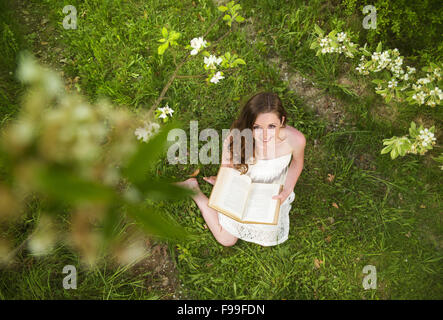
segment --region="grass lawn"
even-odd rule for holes
[[[382,139],[405,134],[412,120],[436,125],[437,144],[443,116],[440,107],[433,108],[386,105],[367,80],[355,74],[352,65],[343,57],[316,57],[310,46],[314,23],[322,23],[323,29],[333,28],[343,16],[335,1],[258,1],[246,0],[241,2],[245,22],[238,25],[211,51],[218,56],[228,51],[238,54],[247,64],[227,73],[217,85],[207,85],[202,77],[176,79],[167,91],[166,101],[188,132],[190,120],[198,120],[199,129],[214,128],[219,132],[229,127],[238,114],[244,97],[253,92],[265,89],[279,94],[289,115],[288,123],[302,132],[307,139],[304,168],[294,190],[295,197],[290,214],[289,240],[278,246],[263,247],[240,240],[234,247],[221,247],[205,226],[199,210],[193,201],[159,201],[155,205],[198,236],[182,243],[152,242],[158,250],[145,263],[132,267],[119,267],[106,263],[90,271],[79,269],[78,290],[63,290],[63,265],[78,265],[79,259],[70,249],[60,246],[46,258],[31,257],[26,251],[20,252],[21,267],[2,270],[0,274],[0,298],[7,299],[298,299],[443,299],[443,224],[441,171],[430,156],[436,157],[441,149],[436,148],[423,156],[409,155],[392,160],[388,155],[381,155]],[[163,25],[182,33],[180,43],[186,45],[192,38],[201,36],[220,15],[215,1],[206,0],[162,1],[77,1],[19,1],[10,8],[2,1],[4,20],[12,29],[1,41],[5,59],[9,59],[0,75],[1,124],[12,118],[19,107],[18,96],[22,89],[10,73],[15,71],[14,57],[19,48],[28,48],[42,61],[63,74],[67,89],[79,91],[93,101],[105,95],[114,103],[136,111],[151,107],[175,69],[174,58],[169,47],[163,57],[156,54]],[[169,165],[165,155],[155,168],[158,175],[182,181],[199,167],[198,179],[202,190],[208,197],[212,188],[201,177],[217,174],[218,165]],[[78,15],[78,29],[64,31],[62,7],[67,4],[75,5]],[[29,227],[40,211],[37,205],[29,208],[28,219],[12,231],[22,240],[32,231]],[[202,56],[188,61],[180,70],[179,75],[197,75],[203,73]],[[362,286],[365,265],[376,266],[377,289],[365,290]],[[220,21],[206,37],[213,42],[230,29]],[[296,85],[294,78],[282,79],[281,69],[283,61],[288,74],[305,78],[306,86]],[[187,51],[175,50],[176,63],[183,59]],[[344,19],[346,25],[356,25],[355,16]]]

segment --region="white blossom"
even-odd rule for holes
[[[170,115],[171,117],[172,115],[174,111],[174,110],[169,107],[167,103],[166,105],[163,109],[165,113]]]
[[[210,57],[204,57],[204,62],[208,68],[212,69],[216,69],[216,65],[218,65],[222,62],[222,58],[217,58],[216,56],[212,55],[208,56]]]
[[[397,81],[393,79],[388,82],[388,86],[389,88],[393,88],[397,86]]]
[[[218,83],[219,81],[220,80],[225,78],[221,75],[220,71],[218,71],[210,80],[210,82],[214,83]]]
[[[158,123],[152,122],[153,123],[149,123],[143,127],[140,127],[135,130],[135,132],[134,132],[137,137],[137,139],[142,140],[146,143],[149,139],[160,127]]]
[[[346,33],[342,32],[341,32],[337,34],[337,40],[338,42],[342,42],[345,41],[347,36]]]
[[[191,40],[190,44],[193,49],[191,52],[191,55],[196,55],[202,47],[206,47],[207,45],[207,41],[202,38],[204,37],[199,37]]]
[[[427,78],[421,78],[417,80],[417,83],[420,84],[426,84],[432,82]]]

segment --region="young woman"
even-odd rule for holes
[[[240,239],[266,246],[277,245],[287,240],[289,228],[289,213],[294,196],[293,190],[303,168],[304,152],[306,141],[304,135],[296,129],[286,124],[287,115],[277,94],[266,92],[262,92],[255,95],[248,100],[243,108],[239,117],[232,125],[230,130],[237,128],[241,131],[247,128],[252,129],[253,139],[253,157],[246,159],[245,142],[241,140],[241,159],[240,163],[233,161],[233,148],[232,134],[228,135],[223,144],[222,166],[230,166],[249,176],[253,182],[272,183],[279,183],[285,185],[280,194],[272,198],[281,200],[279,216],[277,225],[253,224],[240,223],[207,206],[209,200],[202,192],[195,177],[178,183],[179,185],[190,188],[196,192],[193,198],[199,208],[208,227],[218,242],[225,246],[232,246]],[[214,186],[216,176],[205,177],[203,179]]]

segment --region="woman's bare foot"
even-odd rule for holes
[[[199,187],[199,185],[197,179],[193,177],[194,178],[190,178],[184,181],[175,183],[175,184],[180,186],[186,188],[190,189],[196,193],[196,194],[192,196],[193,198],[194,199],[202,194],[203,194]]]

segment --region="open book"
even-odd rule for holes
[[[208,206],[233,219],[243,223],[252,223],[276,225],[278,221],[278,217],[281,200],[272,199],[272,197],[279,194],[283,187],[281,184],[261,183],[253,183],[250,177],[244,174],[242,175],[239,171],[229,167],[225,167],[221,166],[217,175],[217,178],[209,199]]]

